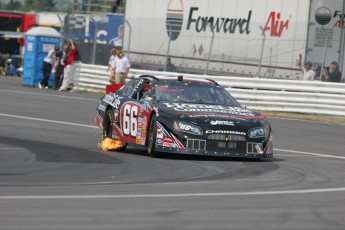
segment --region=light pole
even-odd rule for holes
[[[97,47],[97,37],[98,25],[98,21],[92,17],[90,19],[94,21],[95,28],[93,40],[93,44],[92,57],[92,64],[95,64],[96,49]]]
[[[341,17],[341,27],[339,47],[338,67],[340,71],[345,72],[343,71],[344,65],[344,50],[345,46],[344,41],[345,36],[344,33],[344,17],[345,16]],[[345,10],[345,1],[343,1],[343,9],[342,14],[344,14]]]
[[[328,43],[328,36],[327,29],[326,31],[322,25],[322,29],[325,33],[325,44],[324,48],[323,59],[321,68],[320,73],[320,81],[322,78],[323,69],[325,65],[325,61],[327,49]]]
[[[271,70],[272,62],[272,47],[269,48],[270,52],[270,59],[269,66],[270,64],[269,70],[269,74],[271,74],[272,68]]]
[[[260,75],[262,62],[264,49],[265,43],[265,32],[262,26],[260,26],[261,32],[262,30],[263,38],[261,50],[261,53],[258,67],[258,71],[256,76],[258,79]]]
[[[167,51],[165,63],[164,70],[165,73],[167,69],[169,55],[170,49],[171,39],[172,33],[172,29],[170,21],[167,21],[167,23],[169,28],[168,32],[169,30],[169,36],[168,36],[169,38]]]
[[[128,45],[127,56],[129,59],[130,51],[131,37],[131,33],[132,29],[130,24],[127,19],[126,21],[125,19],[125,23],[128,25],[129,29],[129,38]]]
[[[64,25],[65,27],[64,22],[58,13],[57,16],[61,24],[61,27],[60,32],[61,36],[60,40],[61,38],[60,43],[61,47],[62,47],[64,40]]]
[[[215,33],[213,28],[212,27],[210,23],[209,25],[212,32],[212,37],[210,46],[209,53],[206,66],[204,74],[205,75],[207,74],[209,63],[212,50],[214,38]]]

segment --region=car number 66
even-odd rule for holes
[[[133,106],[129,104],[127,104],[124,106],[123,119],[123,131],[124,135],[129,135],[133,137],[136,137],[137,131],[137,124],[138,108],[137,106]]]

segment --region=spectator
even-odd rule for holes
[[[61,50],[57,51],[55,55],[56,61],[55,63],[56,67],[54,79],[54,89],[57,90],[58,90],[61,85],[61,75],[63,79],[64,65],[67,58],[68,46],[64,44],[62,52]]]
[[[69,50],[67,54],[67,58],[64,67],[64,72],[62,84],[59,90],[60,91],[65,91],[68,89],[69,85],[69,77],[72,63],[78,60],[79,54],[78,50],[75,43],[74,43],[72,39],[70,39],[70,43]]]
[[[5,66],[5,62],[2,56],[1,51],[0,54],[0,76],[4,70]]]
[[[55,61],[55,54],[58,50],[59,49],[58,46],[55,46],[54,49],[50,50],[45,58],[44,57],[43,64],[43,77],[42,81],[38,84],[38,86],[40,89],[44,88],[48,89],[48,83],[50,75],[52,71],[52,67]]]
[[[309,61],[307,61],[304,63],[304,67],[303,68],[300,64],[300,68],[303,73],[303,80],[307,81],[311,81],[314,80],[315,72],[311,69],[312,65],[313,64]]]
[[[338,63],[336,61],[332,61],[334,62],[331,62],[330,66],[329,71],[326,72],[326,76],[325,77],[326,81],[333,82],[341,82],[341,73],[338,68]]]
[[[112,0],[112,13],[116,13],[117,8],[120,4],[121,1],[119,0]]]
[[[320,77],[321,73],[321,67],[319,66],[315,66],[315,68],[312,68],[314,72],[315,73],[314,78],[313,80],[317,80],[321,81],[322,77],[321,75]]]
[[[328,79],[328,73],[330,69],[330,67],[326,66],[328,67],[324,67],[322,72],[321,81],[327,81],[329,80],[326,80],[326,76]]]
[[[115,61],[116,55],[116,50],[117,49],[113,48],[111,50],[111,55],[109,59],[109,63],[107,71],[108,73],[110,69],[109,78],[109,82],[113,84],[115,84],[116,83],[115,78],[115,70],[112,66],[113,62]]]
[[[114,62],[112,63],[112,67],[115,71],[115,82],[116,84],[125,83],[125,79],[127,78],[130,66],[131,66],[129,60],[123,53],[121,50],[116,50],[116,56]]]

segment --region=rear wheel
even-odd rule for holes
[[[114,119],[114,114],[112,110],[107,110],[104,117],[103,122],[102,140],[106,138],[113,138],[112,135],[112,126]],[[119,149],[116,150],[118,151],[124,151],[126,149],[127,145],[127,143],[125,143],[123,147]]]
[[[156,125],[157,123],[156,118],[156,114],[153,114],[153,115],[150,121],[148,136],[148,154],[152,157],[157,157],[160,155],[155,151],[155,147],[157,132]]]

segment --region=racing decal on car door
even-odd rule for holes
[[[121,107],[119,119],[120,123],[120,128],[122,131],[122,140],[126,142],[136,143],[137,144],[144,145],[145,143],[146,137],[147,117],[149,113],[143,105],[139,103],[133,101],[129,101],[124,103]]]

